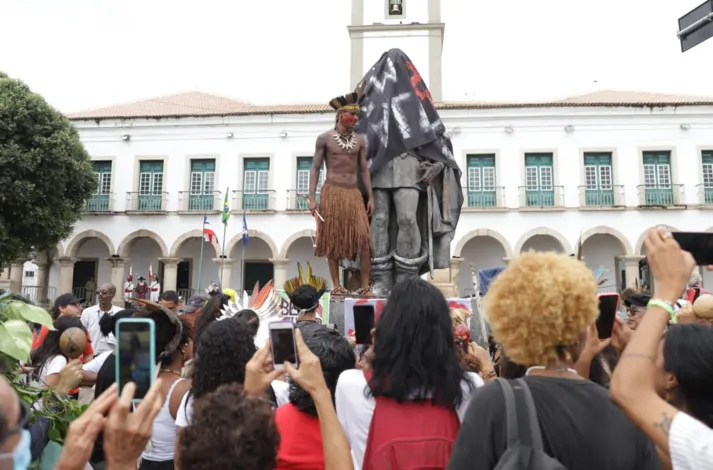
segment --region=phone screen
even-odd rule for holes
[[[371,332],[375,324],[375,309],[373,305],[355,305],[353,308],[354,313],[355,333],[356,344],[369,345],[372,343]]]
[[[607,339],[612,336],[614,321],[617,313],[619,302],[619,294],[603,294],[599,296],[599,317],[597,318],[596,325],[599,339]]]
[[[684,251],[688,251],[693,257],[698,266],[713,264],[713,232],[672,232],[673,237],[679,244]]]
[[[118,367],[117,374],[118,378],[119,394],[123,390],[124,386],[133,381],[136,385],[134,400],[142,400],[153,383],[152,350],[151,344],[153,340],[151,324],[152,320],[145,321],[117,322],[116,348]]]
[[[284,323],[290,327],[270,327],[270,340],[273,359],[273,365],[276,367],[280,367],[286,362],[293,364],[297,364],[297,355],[295,347],[294,328],[292,324]]]

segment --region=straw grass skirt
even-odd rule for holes
[[[315,250],[315,256],[336,260],[356,260],[358,255],[362,253],[368,253],[369,259],[373,259],[373,249],[368,218],[362,194],[356,187],[349,188],[325,183],[321,191],[319,209],[320,214],[324,220],[320,225]]]

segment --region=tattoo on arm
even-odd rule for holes
[[[663,433],[667,436],[669,435],[670,428],[673,420],[673,418],[668,416],[665,412],[661,421],[654,423],[654,427],[657,428],[661,429]]]

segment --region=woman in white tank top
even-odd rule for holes
[[[143,453],[139,470],[174,470],[174,452],[176,436],[176,418],[179,407],[184,396],[191,389],[191,381],[180,377],[184,363],[193,357],[193,347],[191,339],[191,330],[185,327],[184,322],[180,345],[172,355],[161,362],[158,376],[163,382],[163,391],[166,395],[166,399],[162,408],[154,420],[152,436]]]

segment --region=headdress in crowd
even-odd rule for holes
[[[316,290],[314,297],[311,299],[309,308],[303,308],[299,310],[297,320],[299,320],[304,314],[313,310],[318,306],[321,298],[327,289],[327,282],[324,278],[318,277],[313,274],[311,266],[308,261],[306,272],[298,261],[297,265],[298,269],[298,276],[285,282],[283,288],[292,305],[294,305],[294,300],[293,296],[296,289],[301,286],[306,285],[312,286]]]
[[[364,99],[365,95],[360,95],[355,92],[353,92],[346,95],[337,97],[332,99],[329,103],[330,107],[335,110],[339,112],[353,112],[360,113],[361,105]]]
[[[459,325],[468,325],[468,320],[472,315],[472,313],[468,307],[464,304],[455,301],[451,301],[449,304],[449,309],[452,322],[454,329]]]
[[[169,357],[176,351],[180,344],[183,326],[177,314],[171,310],[155,302],[145,299],[134,298],[130,300],[136,303],[141,307],[134,315],[135,317],[142,318],[149,318],[158,313],[164,314],[172,324],[176,326],[176,332],[174,336],[163,351],[159,352],[158,359],[161,359]]]
[[[239,312],[246,309],[253,310],[261,320],[277,315],[280,304],[280,298],[274,288],[272,279],[261,289],[258,282],[255,286],[251,297],[244,290],[242,301],[236,302],[230,300],[226,306],[221,310],[222,316],[217,320],[222,320],[233,317]]]
[[[220,287],[215,282],[211,282],[209,286],[206,289],[206,293],[211,297],[222,294]]]

